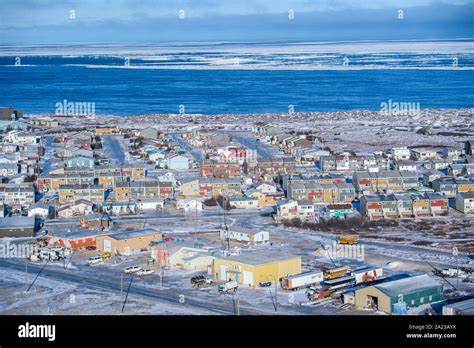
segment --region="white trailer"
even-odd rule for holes
[[[361,269],[353,271],[351,275],[352,276],[354,277],[356,285],[373,281],[382,277],[383,275],[383,269],[381,268],[368,268],[364,269]]]
[[[296,290],[302,288],[307,287],[318,284],[324,280],[324,275],[322,271],[311,271],[295,275],[291,275],[283,278],[281,282],[282,288],[288,290]]]

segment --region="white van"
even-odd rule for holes
[[[88,262],[90,266],[91,265],[98,264],[104,262],[103,258],[99,256],[94,256],[90,258],[89,258]]]

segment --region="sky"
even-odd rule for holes
[[[41,43],[96,42],[159,41],[165,42],[188,41],[280,42],[289,41],[346,41],[474,38],[474,0],[258,0],[85,0],[81,1],[65,0],[0,0],[0,43]]]

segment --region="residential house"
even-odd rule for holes
[[[89,215],[93,213],[95,206],[93,202],[83,199],[79,199],[69,203],[65,204],[59,207],[57,211],[57,215],[62,218],[70,218],[76,216]]]
[[[275,218],[277,221],[286,220],[298,219],[302,221],[311,222],[315,222],[315,216],[314,205],[311,201],[305,200],[291,200],[279,201],[277,205],[277,210]]]
[[[259,202],[258,198],[254,197],[242,196],[228,196],[228,201],[230,208],[243,209],[254,209],[258,208],[259,204]]]
[[[183,199],[177,199],[176,202],[176,208],[185,212],[193,212],[202,211],[203,209],[203,203],[197,199],[193,198],[185,198]]]
[[[468,191],[470,192],[466,192],[458,193],[456,196],[456,209],[464,213],[465,214],[474,214],[474,191]]]
[[[105,198],[105,191],[102,185],[96,185],[81,184],[77,185],[59,185],[59,202],[64,203],[71,202],[79,199],[83,199],[91,201],[95,203],[99,203],[104,202]]]
[[[254,229],[241,227],[237,226],[231,226],[226,229],[221,229],[219,233],[219,240],[228,240],[235,241],[250,244],[257,244],[269,242],[270,235],[269,232],[258,229]]]

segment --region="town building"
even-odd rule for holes
[[[470,192],[466,192],[458,193],[456,196],[456,209],[464,213],[465,214],[474,214],[474,191],[468,191]]]
[[[257,244],[269,242],[270,236],[269,232],[263,230],[257,229],[246,228],[237,226],[231,226],[226,229],[221,229],[219,233],[219,240],[228,240],[235,241],[250,244]]]
[[[247,285],[252,287],[257,286],[259,282],[278,282],[280,278],[293,274],[301,274],[301,257],[282,252],[275,252],[271,250],[258,250],[256,251],[251,251],[234,256],[224,257],[215,257],[213,265],[213,271],[214,279],[220,281],[226,281],[233,280],[240,284]]]
[[[407,309],[417,307],[421,305],[428,304],[442,300],[443,287],[440,283],[427,275],[415,276],[374,285],[359,289],[355,291],[355,306],[359,308],[366,308],[375,309],[390,314],[403,314]]]
[[[142,229],[140,230],[130,231],[97,236],[96,241],[97,250],[103,252],[109,252],[117,255],[133,255],[145,249],[150,249],[152,241],[162,241],[162,233],[153,229]]]
[[[11,216],[13,217],[0,218],[0,238],[9,237],[33,237],[36,231],[37,227],[35,217]]]

